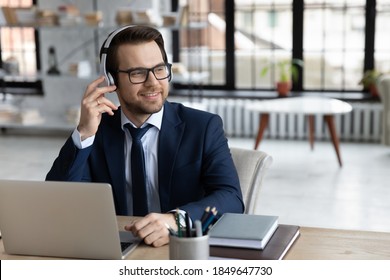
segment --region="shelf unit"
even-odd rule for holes
[[[9,122],[0,121],[0,128],[36,128],[68,130],[76,125],[73,123],[69,123],[66,118],[67,110],[79,105],[84,91],[88,84],[97,77],[99,65],[98,58],[100,47],[104,40],[111,31],[118,27],[113,24],[107,23],[107,25],[97,26],[78,25],[70,26],[22,26],[25,27],[31,27],[35,29],[39,44],[39,56],[40,72],[34,77],[27,77],[43,83],[43,96],[26,96],[19,104],[21,110],[25,109],[34,108],[40,112],[44,121],[40,123],[28,124]],[[178,33],[183,30],[199,30],[207,27],[207,23],[199,22],[192,22],[180,27],[178,25],[157,27],[162,31],[166,44],[168,53],[171,53],[172,41],[173,33]],[[174,73],[172,82],[180,84],[201,84],[208,76],[208,72],[189,71],[181,74]],[[71,63],[75,63],[83,60],[88,61],[91,67],[91,75],[83,77],[77,77],[67,73]],[[58,64],[61,75],[48,75],[46,72],[48,68],[48,51],[50,46],[54,46],[56,52]],[[98,11],[98,3],[103,6],[110,7],[105,1],[92,0],[92,8]],[[13,77],[9,76],[7,79],[19,78],[22,82],[26,77]],[[11,26],[0,26],[0,28],[5,27],[22,27],[13,25]],[[112,98],[116,102],[116,96]]]

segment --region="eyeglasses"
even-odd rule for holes
[[[134,84],[138,84],[146,82],[148,78],[149,74],[149,72],[152,72],[156,79],[159,80],[163,80],[171,77],[171,66],[173,66],[169,63],[165,63],[156,66],[152,68],[135,68],[124,70],[117,70],[118,73],[127,73],[129,78],[129,81]]]

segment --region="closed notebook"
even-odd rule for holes
[[[231,213],[225,213],[214,225],[210,230],[208,234],[209,236],[209,244],[212,246],[219,246],[234,247],[258,249],[263,249],[277,228],[278,226],[278,216],[258,215],[239,214]]]
[[[215,246],[210,246],[210,255],[212,259],[229,258],[236,259],[259,260],[282,260],[301,233],[299,231],[299,226],[279,224],[275,232],[272,236],[267,245],[263,250],[252,249],[242,248],[238,248]]]

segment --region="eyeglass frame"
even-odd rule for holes
[[[148,80],[149,76],[149,73],[152,72],[155,78],[160,81],[161,80],[167,79],[172,77],[172,71],[171,73],[172,64],[170,63],[162,63],[150,68],[145,68],[141,67],[131,68],[124,70],[119,69],[118,68],[117,73],[127,73],[130,83],[135,84],[140,84],[144,83]],[[131,72],[139,70],[146,70],[147,72],[146,77],[145,75],[145,80],[141,82],[133,82],[130,77]],[[168,71],[168,75],[166,77],[162,78],[157,78],[155,73],[154,72],[155,69],[162,66],[164,66],[166,67]]]

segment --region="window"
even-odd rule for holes
[[[294,58],[302,59],[304,63],[300,77],[294,84],[294,90],[330,92],[362,92],[362,86],[358,83],[366,70],[375,69],[381,72],[390,72],[390,38],[386,29],[390,20],[390,0],[234,0],[209,1],[209,7],[202,12],[208,14],[207,19],[208,28],[203,31],[203,37],[209,40],[203,40],[201,60],[196,54],[191,59],[207,66],[202,69],[210,74],[201,86],[205,89],[214,89],[217,84],[221,89],[240,90],[255,90],[260,96],[262,90],[267,91],[274,89],[278,73],[276,65],[278,61]],[[198,6],[193,5],[189,13],[199,13]],[[261,70],[267,67],[271,70],[264,76],[260,75]],[[217,3],[221,8],[215,13],[213,5]],[[186,54],[186,49],[179,49],[180,54]],[[217,48],[213,41],[220,43]]]
[[[3,72],[1,80],[1,91],[5,93],[18,94],[42,94],[42,87],[41,83],[38,79],[39,60],[37,58],[38,51],[36,41],[36,32],[33,27],[21,26],[18,23],[14,24],[5,22],[0,28],[0,55],[2,72]],[[7,0],[0,0],[0,4],[2,8],[12,8],[12,14],[18,16],[18,9],[22,12],[24,8],[31,8],[36,2],[32,0],[19,0],[15,1]]]
[[[272,88],[277,79],[278,72],[277,63],[291,58],[292,46],[292,30],[291,26],[292,20],[292,12],[291,8],[292,0],[266,1],[257,1],[235,0],[235,34],[234,39],[236,67],[236,87],[242,89]],[[265,68],[269,69],[266,76],[259,75]]]
[[[304,7],[304,30],[303,34],[304,76],[304,82],[303,87],[307,90],[330,90],[335,91],[354,90],[359,91],[362,87],[358,84],[363,72],[364,63],[365,37],[365,0],[347,0],[343,1],[331,0],[324,1],[314,0],[306,0]]]
[[[390,73],[390,36],[388,35],[388,31],[386,27],[390,24],[390,0],[376,0],[376,12],[375,35],[375,47],[374,64],[376,70],[382,73]]]
[[[210,86],[224,85],[226,81],[225,73],[226,63],[226,31],[225,33],[226,26],[225,17],[224,0],[215,0],[211,1],[205,0],[186,0],[188,14],[187,25],[179,30],[179,42],[178,56],[179,60],[184,66],[187,73],[187,79],[183,80],[183,85],[188,84],[200,85],[207,84]],[[175,86],[180,87],[180,85]]]

